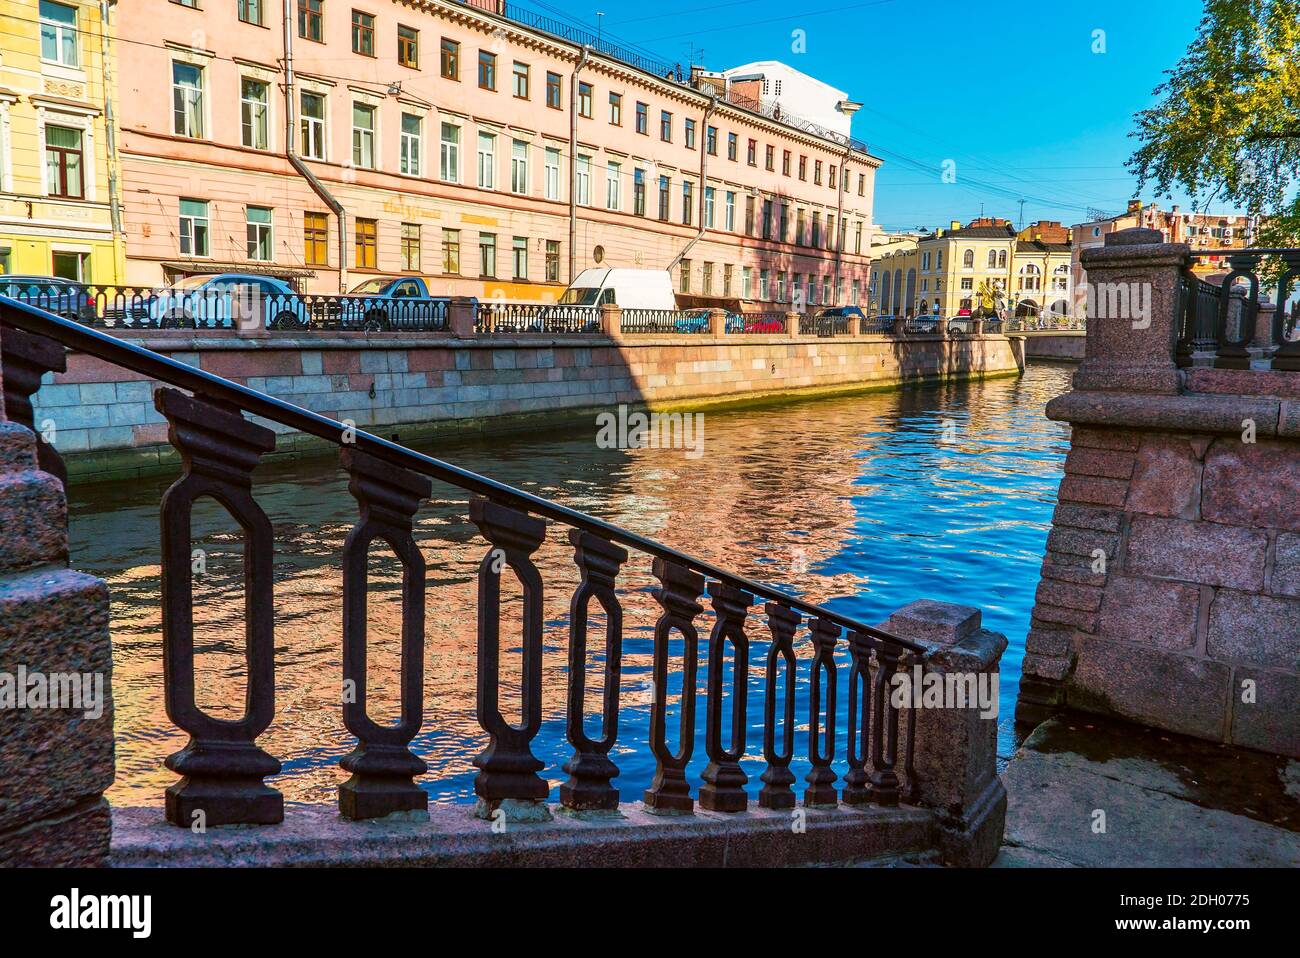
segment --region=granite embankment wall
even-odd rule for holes
[[[694,408],[941,381],[1017,374],[1024,366],[1020,339],[1001,336],[970,337],[857,335],[831,338],[779,335],[596,337],[588,336],[473,339],[395,334],[339,334],[294,338],[244,339],[233,333],[181,333],[146,336],[134,341],[170,357],[339,420],[407,442],[450,432],[538,429],[620,404],[665,408]],[[86,355],[69,353],[66,372],[48,374],[34,398],[36,428],[52,438],[74,477],[104,479],[171,471],[178,459],[166,440],[166,424],[151,403],[154,382]],[[267,422],[281,433],[276,455],[285,457],[325,450],[318,440]]]
[[[1027,359],[1039,359],[1069,361],[1082,361],[1085,354],[1086,333],[1082,330],[1064,330],[1049,332],[1026,332],[1021,334],[1025,340],[1025,355]]]

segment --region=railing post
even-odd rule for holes
[[[273,530],[270,521],[251,495],[252,473],[262,455],[275,449],[275,432],[245,420],[237,409],[201,396],[190,397],[172,388],[159,388],[155,394],[155,407],[169,422],[169,439],[182,458],[183,474],[164,494],[161,507],[161,576],[165,703],[170,720],[192,737],[187,747],[165,759],[167,767],[184,777],[166,790],[166,819],[174,825],[275,824],[283,819],[283,795],[262,780],[281,771],[281,763],[254,743],[274,718]],[[244,717],[235,721],[213,719],[197,707],[195,694],[192,541],[191,513],[194,500],[207,495],[223,505],[243,529],[247,687]]]
[[[561,802],[567,808],[575,810],[615,810],[619,804],[619,792],[609,782],[620,773],[607,755],[617,740],[622,644],[622,611],[615,590],[615,581],[620,568],[629,559],[626,550],[600,537],[575,529],[569,531],[569,541],[575,547],[574,559],[581,572],[581,581],[570,602],[569,684],[567,710],[567,737],[576,750],[564,769],[571,778],[560,787]],[[602,728],[600,741],[593,741],[584,731],[588,613],[591,598],[597,599],[606,616],[604,659]]]
[[[867,762],[871,755],[870,735],[874,727],[871,719],[872,713],[873,691],[871,664],[872,642],[866,634],[855,630],[849,633],[851,665],[848,684],[847,729],[847,771],[844,777],[842,800],[846,805],[863,805],[869,800]]]
[[[793,808],[796,804],[796,797],[791,786],[797,779],[789,767],[794,752],[797,663],[793,649],[793,639],[800,620],[798,613],[780,603],[769,602],[765,606],[772,638],[766,661],[764,712],[764,756],[767,766],[761,777],[764,785],[759,794],[760,807],[777,810]],[[783,664],[785,669],[785,693],[782,708],[782,744],[780,750],[776,749],[777,671]]]
[[[982,867],[994,860],[1001,845],[1007,795],[996,769],[997,731],[996,680],[1000,657],[1008,642],[1004,636],[981,628],[979,609],[920,599],[895,612],[879,628],[927,647],[918,659],[928,687],[929,677],[935,676],[939,688],[982,688],[993,695],[992,714],[984,714],[978,701],[943,702],[944,707],[927,707],[922,692],[911,683],[907,685],[913,704],[909,709],[909,735],[908,802],[932,809],[938,820],[939,848],[945,864]],[[876,780],[873,776],[872,791],[875,798]]]
[[[872,640],[878,665],[878,672],[874,690],[872,724],[872,772],[870,778],[870,799],[878,804],[890,806],[899,804],[900,784],[895,767],[897,759],[899,733],[899,712],[891,700],[893,681],[901,655],[901,649],[891,643]]]
[[[427,812],[428,794],[412,780],[428,766],[410,751],[409,744],[419,731],[423,718],[425,560],[412,536],[412,521],[421,501],[432,494],[429,479],[349,447],[341,450],[341,463],[351,476],[349,490],[359,503],[360,519],[348,535],[343,553],[343,672],[345,687],[343,714],[346,727],[358,738],[358,744],[339,764],[353,775],[338,788],[341,815],[354,820],[377,818],[400,812]],[[367,616],[369,547],[376,538],[390,545],[402,565],[401,716],[397,725],[380,726],[369,717],[367,706]]]
[[[623,310],[615,304],[603,304],[600,308],[600,327],[603,334],[613,339],[617,340],[622,338],[622,318]]]
[[[101,866],[108,861],[111,828],[109,806],[101,795],[114,779],[114,721],[108,589],[103,581],[67,568],[67,507],[63,483],[38,464],[37,437],[6,408],[14,394],[31,395],[11,379],[16,367],[10,349],[19,331],[0,326],[0,582],[0,668],[9,672],[80,679],[81,707],[27,708],[12,702],[3,712],[0,751],[0,866]]]
[[[807,807],[838,807],[838,798],[835,786],[836,775],[831,766],[835,753],[835,730],[837,693],[834,654],[836,645],[841,633],[840,627],[823,618],[814,618],[810,624],[815,651],[812,666],[809,700],[809,723],[808,756],[812,767],[805,778],[807,784],[802,803]],[[823,726],[821,711],[825,705],[825,721]]]
[[[4,348],[0,358],[3,364],[3,400],[8,420],[25,426],[35,434],[38,462],[41,470],[55,477],[66,486],[67,473],[65,464],[53,445],[46,441],[43,432],[34,421],[34,410],[31,398],[39,389],[45,373],[66,371],[66,350],[56,341],[11,327],[4,327]]]
[[[790,311],[785,313],[786,334],[790,337],[795,339],[802,338],[804,334],[801,329],[801,323],[802,313],[795,311]]]
[[[459,338],[474,338],[477,319],[477,309],[473,298],[462,296],[452,296],[448,304],[447,311],[447,327],[452,336]]]
[[[900,338],[905,338],[907,333],[906,326],[906,318],[901,315],[895,315],[893,319],[892,326],[890,331],[893,336]]]
[[[695,805],[684,773],[693,751],[695,725],[698,636],[693,620],[704,610],[697,600],[706,588],[704,577],[682,566],[657,558],[653,562],[653,573],[662,585],[654,591],[654,597],[663,610],[655,625],[653,663],[653,701],[649,729],[650,747],[656,759],[656,771],[650,788],[644,792],[643,800],[649,811],[660,813],[691,814]],[[675,755],[668,747],[666,734],[669,643],[673,630],[681,636],[683,644],[678,751]]]
[[[743,811],[748,806],[744,787],[749,778],[739,765],[745,750],[747,714],[748,664],[749,642],[744,630],[744,621],[755,598],[751,594],[719,582],[710,582],[708,588],[717,617],[710,635],[707,674],[706,750],[709,762],[703,773],[705,783],[700,792],[700,804],[708,810],[728,812]],[[725,646],[729,641],[732,645],[733,657],[729,743],[725,749],[722,744],[722,710]]]
[[[544,802],[549,793],[548,783],[537,774],[545,765],[531,753],[530,744],[541,727],[542,661],[542,580],[530,557],[544,542],[545,521],[480,497],[470,502],[470,518],[492,546],[479,566],[477,719],[490,739],[489,746],[472,761],[480,770],[475,779],[475,791],[479,798],[477,815],[491,819],[502,806],[513,821],[549,820]],[[499,709],[500,667],[500,576],[507,565],[517,575],[523,589],[522,654],[522,725],[511,726]]]
[[[727,310],[719,308],[714,308],[709,310],[708,315],[709,331],[712,336],[720,338],[726,336],[726,328]]]

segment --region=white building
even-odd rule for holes
[[[781,113],[806,120],[830,132],[846,137],[850,135],[851,115],[859,105],[848,100],[846,93],[778,61],[757,61],[722,71],[730,90],[756,95],[763,108],[779,108]]]

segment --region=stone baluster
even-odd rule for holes
[[[1228,256],[1230,272],[1223,280],[1218,323],[1218,345],[1214,368],[1248,369],[1250,365],[1249,347],[1254,336],[1259,296],[1259,280],[1255,271],[1257,264],[1253,257]],[[1249,293],[1234,284],[1237,278],[1247,278]],[[1228,331],[1235,328],[1235,339]]]
[[[46,373],[66,371],[66,351],[61,344],[49,338],[6,326],[4,330],[3,377],[4,402],[9,420],[20,424],[35,432],[39,468],[44,472],[55,477],[66,486],[67,473],[65,464],[53,445],[46,441],[44,430],[36,427],[31,396],[37,392]]]
[[[897,760],[899,732],[899,711],[891,701],[891,692],[902,649],[892,643],[873,640],[878,670],[874,691],[871,741],[872,745],[870,787],[870,799],[877,804],[889,806],[898,805],[900,793],[899,780],[895,767]]]
[[[351,476],[349,491],[357,499],[361,518],[348,535],[343,550],[343,715],[346,728],[359,739],[356,747],[339,764],[353,775],[339,787],[339,806],[342,816],[355,820],[378,818],[397,813],[422,813],[427,811],[427,793],[412,780],[428,768],[408,747],[422,725],[425,601],[425,561],[412,536],[413,518],[421,502],[432,493],[429,479],[352,448],[344,448],[339,458]],[[390,546],[402,565],[401,714],[398,724],[382,726],[371,720],[367,710],[367,642],[368,556],[371,543],[378,538]]]
[[[164,684],[166,713],[176,725],[191,736],[188,746],[167,758],[166,766],[184,777],[165,790],[166,820],[177,826],[279,823],[283,818],[283,796],[262,780],[281,771],[281,763],[254,743],[274,717],[273,527],[251,495],[252,473],[262,455],[275,449],[274,431],[245,420],[237,409],[203,396],[191,397],[169,387],[155,392],[155,407],[169,421],[169,440],[181,456],[183,474],[164,494],[161,506],[161,574]],[[197,707],[195,692],[191,513],[195,500],[207,495],[223,505],[243,529],[247,687],[244,717],[234,721],[213,719]]]
[[[532,754],[530,745],[541,726],[542,610],[542,580],[530,557],[544,541],[545,521],[480,497],[470,502],[470,518],[491,546],[479,566],[478,615],[478,642],[477,719],[489,738],[489,745],[472,762],[480,770],[475,779],[475,791],[479,798],[477,815],[490,819],[502,808],[511,821],[545,820],[550,816],[543,804],[549,793],[548,783],[537,774],[545,765]],[[499,705],[500,675],[500,582],[502,570],[507,566],[517,575],[523,594],[521,725],[514,726],[502,715]]]
[[[1288,330],[1288,300],[1293,290],[1293,284],[1300,280],[1300,253],[1292,253],[1282,257],[1286,265],[1286,270],[1279,283],[1277,304],[1274,309],[1271,341],[1277,347],[1272,358],[1271,368],[1275,370],[1300,371],[1300,339],[1290,340],[1286,338],[1288,331],[1294,333],[1300,324],[1300,303],[1290,304],[1292,327]]]
[[[717,617],[710,635],[707,674],[706,750],[709,762],[703,773],[705,783],[700,792],[700,804],[708,810],[727,812],[745,811],[747,799],[744,787],[749,778],[739,765],[745,749],[747,714],[748,663],[749,643],[743,627],[748,610],[754,601],[753,595],[722,583],[714,582],[707,586]],[[722,703],[724,691],[725,646],[729,641],[732,647],[733,661],[729,745],[724,749],[722,742]]]
[[[772,637],[766,662],[764,717],[764,756],[767,766],[761,777],[764,785],[759,794],[759,806],[771,809],[788,809],[796,806],[796,797],[791,787],[797,778],[789,768],[794,749],[797,663],[793,648],[793,639],[801,618],[798,613],[779,603],[771,602],[765,605]],[[782,744],[780,750],[776,749],[777,671],[782,662],[785,669],[785,692],[782,707]]]
[[[809,699],[809,737],[808,754],[812,767],[805,777],[807,785],[803,800],[805,807],[835,807],[839,803],[835,786],[836,775],[831,766],[835,753],[836,681],[835,647],[841,632],[840,627],[825,619],[815,617],[810,623],[815,652],[813,659]],[[821,712],[825,704],[825,722],[824,727]]]
[[[622,646],[622,610],[615,591],[615,581],[621,566],[629,559],[626,550],[600,537],[576,529],[569,532],[569,541],[575,547],[574,559],[581,573],[581,581],[571,600],[567,734],[575,752],[563,769],[571,777],[559,788],[562,805],[573,810],[615,810],[619,804],[619,792],[610,783],[620,772],[608,756],[617,738]],[[601,739],[593,741],[584,731],[585,711],[587,636],[589,606],[592,598],[597,600],[606,615]]]
[[[686,814],[692,813],[694,804],[684,770],[692,755],[695,730],[696,686],[698,634],[693,620],[704,610],[697,600],[706,587],[704,577],[682,566],[660,559],[654,559],[653,573],[662,585],[653,594],[663,610],[655,626],[653,662],[653,702],[650,721],[650,747],[656,759],[656,769],[651,787],[644,792],[643,801],[651,812]],[[666,739],[669,642],[673,630],[681,636],[683,644],[678,753],[671,752]]]
[[[869,799],[868,787],[869,779],[866,766],[870,753],[872,702],[871,639],[864,633],[852,631],[849,635],[851,665],[848,684],[847,731],[847,771],[844,777],[843,802],[848,805],[865,804]]]

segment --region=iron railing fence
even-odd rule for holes
[[[858,329],[860,333],[892,333],[893,321],[892,317],[880,315],[859,318],[858,323]]]
[[[283,293],[254,281],[193,287],[144,287],[36,281],[6,281],[0,276],[0,293],[88,326],[118,330],[267,328],[271,330],[394,331],[445,331],[448,327],[448,299],[444,297],[404,297]]]
[[[1279,371],[1300,371],[1300,258],[1300,248],[1261,248],[1233,251],[1227,256],[1228,272],[1220,282],[1208,282],[1188,270],[1181,273],[1174,295],[1179,334],[1174,358],[1179,366],[1208,365],[1231,369],[1266,368]],[[1265,292],[1275,280],[1272,320],[1265,330],[1258,327]]]
[[[904,327],[907,334],[928,334],[938,331],[941,320],[932,315],[914,316],[907,319]]]
[[[601,333],[601,316],[598,308],[590,306],[492,302],[477,304],[475,330],[479,335],[510,335],[523,333],[588,334]]]
[[[634,309],[622,309],[621,318],[621,330],[625,333],[667,333],[708,334],[711,329],[708,309],[680,310]]]
[[[845,316],[821,316],[814,314],[805,314],[800,317],[799,327],[801,335],[815,335],[819,337],[830,337],[849,334],[850,328],[850,319]]]
[[[764,770],[757,804],[773,810],[795,807],[795,690],[810,686],[805,806],[891,805],[916,799],[912,757],[918,725],[914,708],[894,704],[892,676],[923,663],[924,647],[590,515],[421,453],[12,298],[0,297],[0,368],[9,416],[31,429],[32,399],[45,373],[66,367],[66,350],[74,350],[160,383],[153,402],[169,423],[168,440],[179,450],[183,472],[161,499],[162,648],[165,714],[190,740],[165,762],[180,778],[165,791],[165,819],[188,829],[201,812],[205,826],[282,822],[283,794],[263,782],[283,765],[256,743],[275,718],[275,528],[255,497],[252,475],[261,457],[275,448],[275,431],[245,417],[255,416],[336,444],[360,513],[342,552],[342,677],[356,692],[340,704],[340,721],[358,743],[339,763],[351,776],[338,789],[341,815],[357,821],[425,809],[429,797],[414,781],[427,765],[410,747],[423,724],[426,563],[411,530],[435,479],[468,495],[468,514],[486,547],[478,572],[477,717],[486,747],[476,760],[475,794],[492,810],[507,801],[544,801],[557,774],[531,751],[543,720],[543,655],[542,574],[532,560],[553,521],[567,528],[579,580],[570,605],[566,731],[573,750],[558,797],[569,809],[614,809],[619,803],[617,755],[623,631],[618,576],[633,551],[650,560],[661,613],[654,628],[650,748],[656,767],[643,801],[654,810],[690,811],[695,803],[688,771],[698,735],[696,716],[700,599],[707,594],[714,611],[708,642],[704,747],[708,758],[698,802],[710,811],[737,812],[748,808],[746,747],[752,605],[765,600],[767,637],[762,681]],[[222,502],[244,529],[246,709],[240,720],[216,720],[197,705],[192,547],[192,504],[205,495]],[[385,541],[402,570],[401,721],[380,727],[367,716],[367,599],[370,544]],[[847,734],[836,735],[837,655],[849,652]],[[503,676],[502,627],[520,628],[521,671]],[[592,601],[602,612],[604,639],[599,658],[588,655],[587,632]],[[523,589],[518,615],[502,622],[502,574]],[[501,713],[501,693],[517,681],[522,705],[517,725]],[[597,668],[603,693],[598,716],[587,716],[586,679]],[[42,465],[67,479],[58,452],[38,437]],[[681,673],[670,696],[670,642],[681,641]],[[812,654],[794,640],[807,615]],[[588,735],[589,721],[599,717],[601,738]],[[837,789],[837,762],[848,769]]]
[[[739,323],[730,322],[726,323],[726,332],[731,333],[762,334],[781,334],[787,331],[787,314],[782,311],[739,313]]]

